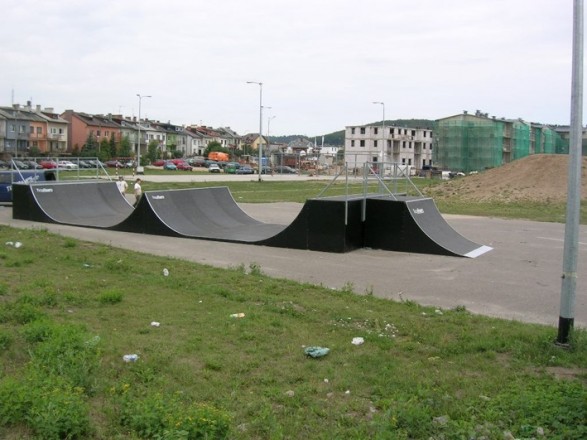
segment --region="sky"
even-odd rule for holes
[[[258,133],[261,121],[263,134],[317,136],[376,121],[415,118],[435,119],[478,110],[500,118],[520,118],[532,122],[566,125],[570,124],[573,0],[184,0],[102,0],[96,3],[79,0],[1,0],[3,18],[0,30],[0,105],[30,102],[62,113],[67,109],[94,114],[121,114],[138,117],[140,100],[141,117],[172,123],[230,127],[239,134]],[[261,90],[263,114],[260,119]]]

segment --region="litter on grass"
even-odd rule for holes
[[[360,337],[354,337],[352,340],[352,344],[355,345],[362,345],[364,342],[364,338]]]
[[[169,270],[166,268],[164,268],[163,271],[163,275],[167,277],[168,275],[169,277]]]
[[[128,354],[123,356],[123,361],[128,363],[137,361],[139,357],[137,354]]]
[[[16,248],[20,248],[22,245],[22,243],[18,241],[16,242],[9,241],[5,243],[7,246],[11,246]]]
[[[231,318],[241,318],[245,317],[245,314],[243,313],[235,313],[230,315]]]
[[[325,347],[320,347],[315,346],[311,347],[308,347],[304,349],[305,354],[310,357],[314,358],[318,358],[326,356],[329,353],[330,349]]]
[[[159,327],[160,325],[160,323],[155,321],[153,321],[152,323],[151,321],[151,326],[154,327]]]

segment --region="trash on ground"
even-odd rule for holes
[[[18,241],[14,242],[10,241],[7,241],[5,244],[5,245],[14,247],[16,248],[20,248],[22,245],[22,243]]]
[[[235,313],[230,315],[231,318],[241,318],[245,317],[245,314],[243,313]]]
[[[137,361],[139,357],[137,354],[128,354],[123,356],[123,361],[128,363]]]
[[[289,397],[294,397],[295,393],[293,390],[289,390],[286,392],[284,393]]]
[[[164,268],[163,271],[163,275],[167,277],[168,275],[169,277],[169,270],[166,268]]]
[[[149,324],[153,327],[159,327],[160,325],[160,323],[155,321],[154,321]]]
[[[352,340],[352,344],[355,345],[362,345],[364,342],[364,338],[360,337],[354,337]]]
[[[306,347],[304,351],[306,355],[311,357],[313,358],[317,358],[325,356],[329,353],[330,349],[325,347],[321,347],[314,346],[310,347]]]

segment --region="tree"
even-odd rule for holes
[[[109,142],[109,153],[111,158],[113,158],[117,157],[117,147],[114,133],[112,133]]]
[[[104,138],[100,141],[98,156],[101,161],[103,161],[107,160],[111,158],[110,151],[110,147],[108,139]]]
[[[148,159],[151,163],[155,161],[160,153],[159,146],[158,142],[155,140],[151,140],[148,145],[147,150],[147,157]]]
[[[130,139],[128,134],[127,134],[121,139],[119,153],[121,157],[130,157],[134,154],[132,154],[132,149]]]

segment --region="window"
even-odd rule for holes
[[[374,127],[374,134],[377,135],[378,133],[378,128],[376,127]]]
[[[351,134],[355,134],[355,129],[353,126],[351,129]]]
[[[360,140],[360,147],[365,147],[365,140]]]
[[[406,147],[406,141],[402,141],[402,148],[405,149]]]
[[[63,129],[61,128],[59,128],[59,134],[63,134]]]
[[[355,145],[355,141],[353,140],[351,140],[351,147],[354,147]]]
[[[408,165],[412,165],[412,160],[410,157],[408,160]]]
[[[378,146],[378,141],[376,140],[374,140],[374,148],[377,148]]]
[[[10,131],[14,132],[16,130],[16,126],[13,124],[11,124],[10,127]]]
[[[413,133],[411,135],[415,137],[416,135],[416,131],[414,130],[413,129],[411,133]]]
[[[408,142],[408,148],[411,149],[412,149],[412,145],[413,143],[412,142]]]
[[[101,131],[99,130],[96,131],[96,136],[99,137],[101,136]]]
[[[32,126],[30,126],[29,129],[30,134],[33,134],[34,132],[34,127]]]
[[[406,160],[405,158],[402,158],[402,164],[406,165],[405,164]]]
[[[38,135],[42,135],[42,127],[37,127],[37,133]]]
[[[20,133],[25,133],[25,127],[24,125],[20,125],[19,130]]]
[[[360,130],[360,134],[365,134],[365,127],[361,127]]]

